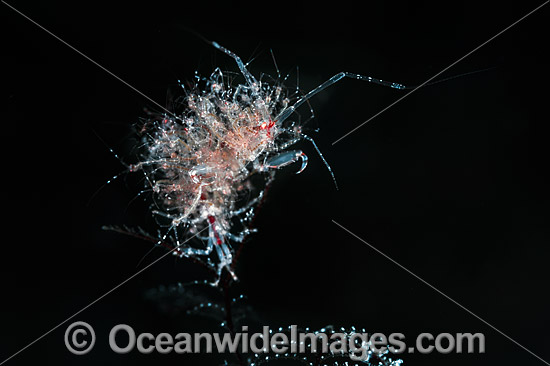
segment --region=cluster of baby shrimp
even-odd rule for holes
[[[169,113],[147,121],[141,130],[143,135],[141,160],[130,167],[130,171],[142,171],[150,188],[154,193],[156,209],[152,212],[155,216],[167,221],[167,229],[158,244],[168,245],[176,255],[192,258],[205,264],[216,274],[216,283],[225,269],[235,278],[232,268],[234,252],[233,243],[241,242],[254,230],[250,223],[257,207],[261,203],[266,189],[274,178],[274,170],[301,160],[300,174],[307,166],[307,157],[301,150],[287,150],[290,146],[301,140],[310,141],[336,183],[332,171],[312,139],[301,131],[301,127],[286,120],[313,96],[344,78],[355,79],[399,89],[406,89],[403,85],[348,72],[340,72],[304,95],[296,91],[291,95],[279,81],[270,84],[256,79],[237,55],[215,42],[209,42],[216,48],[234,59],[245,81],[239,85],[218,69],[209,78],[201,81],[206,85],[187,91],[182,103],[183,111],[177,114]],[[187,242],[193,238],[201,239],[200,247]]]
[[[208,79],[202,80],[203,86],[187,91],[182,103],[183,111],[177,114],[166,114],[145,122],[141,129],[142,136],[140,161],[130,166],[130,171],[143,171],[149,188],[153,191],[156,207],[153,214],[167,221],[167,230],[162,238],[162,242],[169,242],[175,248],[174,253],[180,256],[199,258],[216,271],[218,280],[224,268],[235,277],[231,267],[234,251],[231,243],[240,242],[253,230],[250,224],[255,209],[262,199],[265,189],[274,177],[274,169],[290,164],[299,160],[303,161],[299,173],[307,166],[307,156],[300,151],[286,151],[288,147],[303,138],[300,129],[280,119],[281,114],[289,109],[288,91],[281,85],[272,85],[258,81],[251,75],[238,57],[222,47],[217,47],[235,58],[246,80],[245,84],[231,85],[231,80],[218,69]],[[192,236],[202,239],[200,246],[184,243]]]

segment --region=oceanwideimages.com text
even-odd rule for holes
[[[161,354],[175,353],[179,354],[192,353],[250,353],[258,354],[271,352],[279,355],[315,353],[332,354],[349,354],[350,359],[357,361],[367,360],[373,355],[390,353],[395,354],[418,352],[422,354],[437,353],[447,354],[452,353],[485,353],[485,336],[481,333],[441,333],[437,334],[421,333],[409,341],[402,332],[389,334],[345,331],[339,332],[334,329],[322,329],[316,332],[302,331],[294,324],[285,331],[281,329],[275,332],[267,326],[263,327],[261,332],[249,332],[248,326],[243,326],[240,332],[230,333],[160,333],[156,334],[145,332],[138,333],[128,324],[118,324],[111,329],[108,336],[109,347],[117,354],[126,354],[132,352],[147,354],[155,352]],[[95,334],[89,324],[77,321],[69,326],[65,334],[65,342],[68,349],[75,354],[85,354],[91,350],[96,340]]]

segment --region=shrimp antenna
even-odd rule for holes
[[[231,51],[220,45],[217,42],[213,41],[214,42],[210,42],[214,47],[223,52],[234,59],[236,62],[241,72],[245,78],[247,82],[248,85],[251,86],[258,83],[254,76],[247,70],[246,66],[243,62],[240,57]]]
[[[235,60],[241,72],[245,78],[249,86],[251,86],[258,83],[254,76],[250,73],[246,67],[246,65],[239,56],[234,53],[226,48],[217,43],[218,42],[208,40],[208,39],[196,31],[186,27],[182,27],[186,30],[202,40],[203,41],[211,45],[217,49],[223,52]]]
[[[304,96],[298,99],[293,105],[282,111],[276,119],[281,123],[287,119],[291,114],[305,102],[314,96],[328,87],[336,83],[345,77],[359,80],[377,84],[393,88],[402,90],[406,88],[404,85],[398,83],[392,82],[388,82],[380,79],[347,72],[340,72],[309,92]]]

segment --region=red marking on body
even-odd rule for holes
[[[219,235],[216,230],[215,225],[214,227],[215,219],[213,216],[208,216],[208,220],[211,225],[214,235],[214,236],[216,239],[216,243],[217,245],[221,245],[222,243],[222,241]]]
[[[271,130],[276,123],[276,121],[271,121],[271,120],[268,122],[263,122],[260,126],[256,126],[252,128],[255,130],[267,130],[267,136],[270,137],[271,137]]]

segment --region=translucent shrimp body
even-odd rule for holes
[[[233,85],[229,77],[218,69],[207,79],[203,79],[204,87],[187,91],[179,114],[165,114],[149,120],[143,125],[140,161],[130,167],[130,171],[142,171],[153,194],[156,207],[152,212],[155,216],[167,221],[167,230],[159,241],[174,248],[174,254],[194,258],[209,266],[217,275],[216,283],[225,269],[235,278],[232,268],[234,249],[232,243],[242,242],[247,235],[254,231],[250,223],[267,187],[273,179],[275,170],[299,161],[303,164],[297,173],[306,169],[308,158],[301,150],[287,150],[300,139],[311,142],[334,179],[332,171],[312,139],[302,133],[302,128],[287,119],[307,100],[327,87],[346,77],[399,88],[401,85],[350,73],[339,73],[305,95],[296,92],[291,95],[278,81],[273,85],[259,81],[251,74],[238,56],[216,43],[210,42],[213,46],[233,58],[245,80],[244,84]],[[202,243],[187,244],[187,239],[196,236]]]

